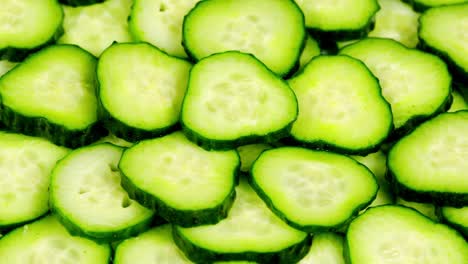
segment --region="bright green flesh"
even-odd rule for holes
[[[420,25],[419,36],[426,44],[439,52],[444,54],[467,74],[466,76],[468,79],[468,45],[466,44],[468,41],[468,2],[464,4],[441,7],[430,9],[423,14],[420,19]]]
[[[119,166],[125,176],[137,187],[143,191],[159,199],[168,206],[180,210],[200,210],[212,208],[222,203],[230,193],[235,182],[234,177],[239,164],[239,158],[235,150],[225,151],[207,151],[188,140],[180,131],[161,138],[141,141],[129,149],[125,151]]]
[[[421,192],[427,192],[432,191],[444,193],[449,193],[468,194],[468,161],[468,137],[466,136],[468,132],[468,111],[460,111],[453,113],[448,113],[442,114],[424,123],[417,128],[413,132],[396,143],[390,151],[388,158],[388,167],[394,175],[397,182],[413,190]]]
[[[312,245],[308,253],[298,264],[345,264],[345,260],[343,256],[343,237],[337,234],[329,232],[325,232],[314,235]]]
[[[339,52],[356,58],[363,61],[366,65],[379,80],[382,90],[383,95],[390,104],[392,109],[394,125],[396,129],[403,127],[415,116],[428,116],[433,114],[443,106],[451,92],[451,77],[444,62],[440,59],[434,56],[416,50],[408,49],[396,42],[388,39],[367,38],[347,46]]]
[[[0,60],[0,77],[2,76],[12,69],[18,63],[11,62],[7,60]]]
[[[411,6],[399,0],[377,0],[381,8],[376,14],[375,25],[374,29],[367,35],[370,37],[376,37],[393,39],[403,44],[408,47],[413,48],[418,44],[418,22],[419,14],[413,10]]]
[[[435,208],[433,204],[427,203],[419,203],[415,202],[407,201],[399,197],[396,200],[396,204],[397,204],[412,208],[416,210],[422,214],[430,218],[435,221],[439,220],[438,219],[435,213]]]
[[[129,126],[140,129],[149,130],[161,129],[175,124],[178,120],[183,97],[185,93],[190,68],[191,64],[186,61],[169,56],[150,45],[145,43],[137,43],[133,44],[114,44],[101,55],[98,64],[97,73],[100,86],[100,99],[104,107],[110,114],[114,118]]]
[[[237,52],[227,52],[208,57],[202,60],[193,67],[190,76],[187,93],[184,100],[181,119],[184,125],[201,136],[213,140],[233,140],[254,135],[263,136],[284,129],[297,117],[297,103],[293,92],[285,82],[276,76],[252,56]]]
[[[128,42],[133,41],[128,28],[127,19],[130,13],[131,7],[133,0],[106,0],[105,2],[88,6],[76,7],[63,6],[65,14],[64,24],[63,22],[64,32],[63,36],[59,38],[58,43],[76,44],[93,54],[94,56],[98,56],[115,41],[120,42]]]
[[[442,215],[445,220],[450,224],[455,226],[459,228],[462,233],[466,236],[468,236],[468,207],[455,208],[453,207],[443,207],[441,210]]]
[[[252,179],[256,190],[265,201],[273,206],[279,214],[300,228],[308,231],[321,228],[332,228],[343,224],[360,209],[371,202],[376,194],[378,186],[371,172],[365,167],[348,157],[328,152],[289,147],[284,147],[263,152],[254,164],[252,170]]]
[[[100,245],[93,241],[81,237],[71,236],[55,217],[48,216],[35,222],[16,229],[0,239],[0,263],[5,264],[103,264],[107,264],[111,256],[110,247],[104,244]]]
[[[300,64],[299,69],[303,69],[306,65],[312,58],[317,56],[320,55],[321,51],[317,41],[311,37],[312,36],[307,35],[306,43],[301,55],[299,61]]]
[[[190,228],[186,228],[176,227],[182,236],[192,244],[210,251],[227,254],[234,253],[256,252],[263,253],[280,251],[304,240],[307,234],[292,228],[285,223],[271,212],[251,188],[245,180],[241,180],[239,184],[236,188],[237,197],[231,210],[228,217],[215,225],[208,225]]]
[[[53,172],[50,188],[51,204],[54,211],[88,236],[106,239],[113,234],[117,235],[124,230],[148,221],[152,218],[153,212],[143,207],[135,201],[129,199],[128,195],[120,185],[120,173],[117,168],[123,149],[110,144],[100,144],[78,149],[72,152],[65,158],[58,163]]]
[[[390,107],[382,96],[378,81],[362,63],[355,59],[345,56],[319,56],[312,60],[301,73],[288,81],[290,86],[296,94],[299,104],[299,115],[292,128],[291,134],[297,141],[313,144],[326,144],[352,152],[364,149],[370,149],[384,141],[392,128],[392,117]],[[355,125],[359,124],[359,128]]]
[[[22,115],[33,117],[43,117],[51,122],[65,127],[71,130],[77,130],[84,129],[97,121],[97,99],[95,95],[95,68],[96,60],[90,54],[75,46],[67,45],[55,45],[45,49],[29,57],[22,63],[9,72],[0,79],[0,93],[3,104]]]
[[[379,9],[379,6],[376,0],[324,0],[320,1],[302,0],[295,0],[302,10],[304,14],[307,28],[318,29],[324,31],[358,30],[366,26]]]
[[[9,226],[32,220],[46,213],[49,209],[48,202],[49,194],[48,189],[50,177],[49,176],[56,162],[67,154],[69,150],[54,145],[48,141],[43,139],[30,137],[18,134],[11,134],[0,131],[0,230],[2,226]]]
[[[267,144],[249,144],[251,145],[246,145],[238,147],[237,150],[239,154],[241,162],[241,166],[240,170],[243,172],[249,172],[254,162],[263,151],[271,148],[273,147]]]
[[[425,217],[414,210],[399,206],[392,206],[390,205],[371,208],[354,220],[350,225],[347,232],[346,239],[348,250],[349,263],[356,264],[389,264],[400,263],[423,264],[438,264],[442,263],[459,264],[464,264],[468,263],[468,245],[464,239],[452,229],[444,225],[436,223]]]
[[[213,54],[232,50],[236,50],[247,53],[251,53],[275,73],[282,76],[288,74],[294,67],[302,49],[306,34],[303,24],[304,20],[299,8],[291,0],[212,0],[201,2],[185,17],[183,31],[183,44],[193,58],[198,60]]]
[[[118,245],[113,261],[114,264],[133,264],[137,263],[152,264],[189,264],[194,262],[189,261],[178,248],[174,242],[172,236],[172,229],[171,225],[167,224],[152,229],[133,238],[128,239]]]
[[[200,0],[173,0],[169,1],[165,0],[135,0],[131,13],[129,23],[130,30],[135,39],[139,41],[144,41],[152,44],[171,55],[183,58],[186,58],[187,56],[182,45],[182,25],[184,17]]]
[[[449,112],[455,112],[461,110],[468,110],[468,104],[459,92],[455,90],[453,90],[452,93],[452,97],[453,99],[452,104],[448,111]]]
[[[55,35],[62,23],[63,15],[60,5],[55,0],[2,0],[0,11],[0,50],[10,47],[16,48],[29,49],[35,48],[47,43],[49,40],[53,39]]]

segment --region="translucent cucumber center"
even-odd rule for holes
[[[256,125],[262,115],[265,114],[261,109],[265,109],[268,98],[268,94],[265,88],[258,82],[240,73],[231,73],[227,79],[214,84],[205,101],[205,106],[210,113],[217,115],[219,119],[223,119],[230,122],[234,122],[240,126],[251,127]]]
[[[70,240],[58,237],[46,237],[48,238],[41,239],[32,247],[30,252],[24,254],[24,262],[21,263],[30,264],[68,264],[81,263],[82,260],[81,257],[82,252],[80,248],[74,246]]]

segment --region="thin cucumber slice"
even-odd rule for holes
[[[108,134],[108,135],[102,138],[95,142],[95,144],[105,143],[109,143],[120,147],[126,148],[130,147],[134,145],[134,143],[130,142],[127,141],[118,137],[111,133]]]
[[[188,57],[182,45],[182,28],[184,17],[200,0],[135,0],[132,9],[129,20],[129,27],[133,37],[139,41],[144,41],[150,43],[173,56],[184,58]]]
[[[331,150],[348,154],[367,154],[376,151],[393,129],[391,108],[382,96],[379,82],[363,63],[353,58],[346,56],[320,56],[314,58],[305,68],[302,72],[288,81],[290,86],[296,94],[299,104],[299,114],[291,129],[291,135],[294,140],[309,147]]]
[[[468,2],[467,0],[402,0],[407,3],[411,4],[416,11],[421,12],[426,11],[426,10],[431,8],[449,5],[459,4],[466,3]]]
[[[206,149],[229,149],[243,145],[262,142],[266,143],[276,141],[288,135],[292,122],[297,118],[297,102],[294,94],[285,81],[279,78],[251,55],[233,51],[211,55],[197,63],[191,70],[187,91],[182,106],[181,121],[184,132],[189,139],[196,142]]]
[[[312,58],[317,56],[321,54],[321,51],[318,42],[313,38],[309,35],[307,35],[305,47],[304,48],[299,59],[299,71],[303,69],[306,65]]]
[[[0,77],[7,73],[9,71],[17,65],[17,63],[8,61],[9,60],[0,60]]]
[[[254,162],[262,152],[268,149],[272,149],[272,146],[267,144],[249,144],[251,145],[246,145],[238,147],[237,150],[239,154],[241,162],[240,172],[249,172]]]
[[[375,28],[367,35],[370,37],[391,38],[399,42],[410,48],[416,47],[418,43],[418,27],[419,23],[418,20],[420,15],[412,9],[412,7],[400,0],[377,0],[381,8],[377,13],[375,20]]]
[[[434,222],[412,209],[400,206],[388,205],[368,209],[365,213],[356,218],[350,225],[347,232],[345,246],[345,255],[349,263],[354,264],[372,264],[379,263],[383,264],[398,263],[429,264],[449,263],[454,264],[463,264],[468,263],[468,245],[461,235],[447,226]]]
[[[420,42],[420,48],[440,56],[447,62],[452,72],[455,76],[455,79],[459,79],[463,83],[468,82],[468,45],[466,45],[468,38],[468,0],[463,4],[444,6],[430,9],[421,15],[420,20],[419,36]]]
[[[171,225],[167,224],[149,230],[133,238],[130,238],[124,241],[117,246],[113,260],[113,264],[134,264],[138,263],[145,264],[189,264],[193,263],[185,257],[185,256],[176,245],[173,240],[172,233],[172,229]]]
[[[49,209],[48,203],[49,193],[48,189],[50,178],[50,174],[57,161],[65,156],[69,152],[65,148],[56,146],[44,139],[30,137],[18,134],[13,134],[0,132],[0,224],[0,229],[10,228],[35,219],[46,213]]]
[[[463,97],[457,90],[453,90],[452,92],[452,96],[453,100],[448,112],[455,112],[461,110],[468,110],[468,104]]]
[[[233,206],[227,218],[214,225],[207,225],[189,228],[185,228],[176,226],[173,233],[175,242],[192,261],[199,263],[210,263],[216,261],[241,260],[254,261],[260,263],[273,263],[284,264],[295,263],[305,256],[310,246],[311,240],[307,234],[289,226],[270,211],[245,180],[241,179],[239,184],[236,188],[237,196]]]
[[[397,138],[411,130],[417,125],[435,115],[444,111],[449,107],[451,100],[451,78],[446,65],[442,60],[435,56],[416,50],[407,48],[394,40],[374,38],[366,38],[345,47],[340,52],[340,54],[345,54],[356,58],[363,61],[366,65],[379,80],[382,90],[383,95],[390,104],[392,109],[393,117],[393,121],[395,129],[391,138]]]
[[[21,61],[29,54],[38,50],[47,45],[52,43],[61,35],[62,31],[63,12],[56,0],[2,0],[0,11],[0,59],[5,59],[13,61]]]
[[[104,51],[99,60],[97,68],[97,73],[99,84],[99,97],[102,104],[109,116],[104,122],[109,131],[121,138],[132,142],[144,139],[157,137],[166,134],[174,129],[178,123],[182,101],[185,93],[191,64],[187,61],[169,56],[148,43],[116,43]]]
[[[443,208],[439,208],[438,213],[442,221],[452,226],[456,229],[460,231],[467,239],[468,237],[468,207],[455,208],[453,207],[441,207]]]
[[[76,46],[68,45],[52,45],[32,55],[0,79],[1,113],[1,118],[6,127],[12,130],[29,135],[47,138],[56,144],[74,148],[91,143],[101,137],[103,132],[98,124],[99,112],[96,94],[96,79],[95,72],[96,60],[92,55]]]
[[[127,18],[129,16],[133,0],[106,0],[105,2],[88,6],[74,7],[64,6],[65,18],[63,24],[64,30],[64,34],[58,39],[58,43],[70,44],[74,44],[79,46],[93,54],[94,56],[99,57],[102,52],[114,42],[131,42],[132,38],[128,26]]]
[[[59,2],[66,5],[75,6],[79,6],[90,5],[100,3],[106,1],[104,0],[59,0]]]
[[[302,10],[305,17],[305,25],[312,33],[312,35],[322,39],[339,40],[345,40],[359,38],[365,36],[372,29],[375,15],[379,9],[379,5],[376,0],[354,0],[324,1],[295,0]]]
[[[252,54],[278,75],[283,76],[293,72],[303,48],[306,36],[304,25],[304,18],[298,6],[291,0],[212,0],[199,2],[186,16],[183,23],[182,42],[189,56],[197,60],[218,53],[234,50]]]
[[[353,156],[351,157],[367,167],[374,175],[379,185],[379,189],[376,197],[369,206],[370,207],[379,206],[377,205],[394,204],[395,198],[393,195],[390,184],[388,182],[385,178],[386,173],[387,169],[386,162],[386,156],[382,150],[369,154],[366,156]]]
[[[468,132],[468,111],[459,111],[452,113],[444,113],[424,123],[417,128],[413,132],[396,143],[389,152],[387,161],[388,169],[388,177],[396,194],[409,201],[428,203],[433,203],[437,205],[456,206],[468,206],[468,200],[468,162],[468,140],[466,136]]]
[[[335,233],[326,232],[314,235],[312,245],[308,253],[298,264],[345,264],[345,260],[343,254],[343,250],[344,240],[342,236]]]
[[[4,236],[0,240],[0,248],[1,264],[8,264],[30,263],[41,264],[105,264],[109,263],[111,256],[111,251],[109,245],[103,244],[100,245],[93,241],[85,238],[70,235],[55,217],[51,216],[46,216],[40,220],[16,229]]]
[[[416,210],[422,214],[435,221],[438,221],[438,217],[436,215],[436,210],[434,205],[429,203],[419,203],[415,202],[407,201],[399,197],[396,200],[396,204],[397,204],[412,208]]]
[[[161,138],[141,141],[125,151],[119,164],[121,170],[123,174],[122,185],[128,192],[130,196],[149,208],[155,209],[157,213],[171,223],[183,226],[191,226],[216,223],[225,218],[235,198],[235,192],[234,188],[239,165],[239,156],[235,150],[223,151],[207,151],[191,142],[180,132],[176,132]]]
[[[70,233],[90,238],[100,242],[108,242],[127,238],[148,229],[153,217],[154,213],[129,198],[127,194],[120,185],[120,172],[117,168],[123,149],[113,145],[105,144],[93,145],[75,150],[59,162],[53,171],[50,187],[50,200],[51,208]]]
[[[285,147],[264,151],[255,162],[251,171],[251,184],[254,189],[267,205],[281,218],[295,228],[309,232],[315,232],[327,230],[336,230],[345,224],[362,209],[368,206],[376,196],[378,185],[372,173],[364,166],[349,157],[328,152],[311,150],[293,147]]]

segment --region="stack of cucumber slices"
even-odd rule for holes
[[[468,0],[94,0],[0,0],[0,264],[174,264],[178,263],[359,264],[468,264]]]

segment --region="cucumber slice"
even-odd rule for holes
[[[365,36],[372,29],[375,15],[379,9],[379,5],[376,0],[354,0],[324,1],[295,0],[302,10],[304,14],[306,27],[311,31],[313,36],[321,39],[340,40],[345,40],[359,38]]]
[[[468,38],[468,1],[463,1],[467,3],[457,5],[443,6],[431,9],[422,14],[420,18],[420,26],[419,30],[420,48],[433,53],[443,58],[449,66],[451,71],[461,83],[468,83],[468,45],[466,45]]]
[[[178,122],[182,102],[186,89],[191,64],[186,61],[169,56],[148,43],[127,43],[121,44],[117,43],[106,49],[99,59],[97,70],[99,85],[99,97],[104,108],[110,116],[103,122],[110,132],[119,137],[129,141],[134,141],[161,136],[175,129]]]
[[[376,14],[375,25],[374,29],[367,35],[370,37],[376,37],[393,39],[401,43],[410,48],[416,47],[418,43],[418,24],[419,14],[413,10],[411,6],[399,0],[377,0],[381,8]]]
[[[387,205],[368,209],[365,213],[356,218],[349,226],[346,237],[345,252],[348,262],[352,264],[397,263],[436,264],[442,263],[461,264],[468,263],[468,245],[464,239],[454,230],[444,225],[436,223],[425,217],[416,211],[402,206]]]
[[[398,197],[396,200],[396,204],[397,204],[412,208],[416,210],[422,214],[435,221],[438,221],[438,217],[436,215],[435,207],[433,204],[427,203],[419,203],[415,202],[407,201],[402,198]]]
[[[68,45],[55,45],[44,49],[30,56],[22,63],[9,72],[0,79],[1,113],[1,118],[6,127],[12,130],[29,135],[47,138],[56,144],[73,148],[88,144],[103,136],[103,132],[98,123],[98,102],[96,96],[96,80],[95,71],[96,59],[90,54],[76,46]]]
[[[345,260],[343,256],[343,248],[344,240],[342,236],[334,233],[328,232],[320,233],[313,236],[313,242],[311,247],[307,255],[297,264],[345,264]]]
[[[262,152],[268,149],[272,149],[272,146],[267,144],[249,144],[251,145],[246,145],[238,147],[237,150],[240,157],[241,164],[240,171],[245,173],[249,172],[254,162]]]
[[[453,90],[452,92],[452,96],[453,100],[448,112],[455,112],[461,110],[468,110],[468,104],[464,99],[462,95],[457,90]]]
[[[353,156],[351,157],[367,167],[374,175],[379,185],[379,189],[376,197],[369,206],[370,207],[379,206],[377,205],[393,204],[395,200],[389,183],[385,178],[386,173],[387,169],[386,162],[386,156],[382,150],[377,151],[377,152],[369,154],[366,156]]]
[[[442,205],[459,207],[468,205],[468,165],[467,161],[468,151],[468,111],[460,111],[453,113],[444,113],[422,124],[410,134],[399,141],[393,146],[388,155],[388,175],[396,194],[409,201],[431,203]]]
[[[7,229],[35,219],[46,213],[49,209],[48,202],[49,194],[48,190],[49,182],[49,176],[56,162],[67,154],[69,150],[54,145],[48,141],[43,139],[30,137],[22,135],[0,132],[0,175],[0,216],[0,229]]]
[[[188,258],[197,263],[210,263],[214,261],[242,260],[255,261],[261,263],[276,263],[280,264],[295,263],[305,256],[311,244],[311,238],[305,233],[290,227],[270,211],[245,180],[241,179],[239,184],[236,188],[237,196],[233,206],[227,218],[214,225],[209,225],[187,228],[176,226],[173,233],[175,242]]]
[[[109,245],[100,245],[93,241],[81,237],[71,236],[55,217],[51,216],[47,216],[37,221],[14,230],[9,233],[0,239],[0,249],[1,263],[6,264],[29,263],[46,264],[105,264],[109,263],[111,256],[111,251]]]
[[[14,0],[2,0],[0,11],[0,59],[5,59],[13,61],[22,61],[27,55],[40,49],[45,46],[54,42],[62,33],[62,29],[63,13],[61,7],[56,0],[24,0],[20,1]]]
[[[0,60],[0,77],[7,73],[9,71],[17,65],[17,63],[8,61],[9,60]]]
[[[304,18],[298,6],[291,0],[212,0],[199,2],[186,16],[183,23],[182,42],[188,55],[194,59],[199,60],[212,54],[235,50],[252,54],[274,72],[282,77],[294,71],[305,42],[306,34],[304,26]]]
[[[206,149],[229,149],[248,144],[263,142],[273,142],[288,135],[292,123],[296,118],[298,112],[296,97],[285,81],[279,78],[251,55],[233,51],[211,55],[197,63],[191,70],[187,91],[182,106],[181,121],[183,129],[189,139],[196,142]]]
[[[184,17],[200,0],[135,0],[132,9],[129,20],[129,27],[133,37],[139,41],[144,41],[150,43],[171,55],[183,58],[188,57],[182,45],[182,28]]]
[[[430,8],[443,6],[450,5],[465,3],[468,1],[466,0],[402,0],[412,5],[415,10],[419,12],[422,12]]]
[[[193,263],[185,257],[185,256],[179,249],[174,242],[172,236],[172,229],[171,225],[167,224],[152,229],[140,234],[136,237],[127,239],[118,245],[114,255],[113,264],[133,264],[137,263],[152,264],[188,264]]]
[[[413,49],[409,49],[394,40],[374,38],[366,38],[345,47],[340,51],[340,54],[345,54],[356,58],[363,61],[366,65],[379,80],[382,90],[383,95],[390,104],[392,109],[395,130],[392,135],[392,138],[397,138],[405,134],[419,124],[428,119],[444,111],[450,106],[451,100],[451,77],[444,62],[435,56],[418,51]]]
[[[104,0],[59,0],[59,2],[66,5],[75,6],[79,6],[90,5],[100,3],[106,1]]]
[[[312,58],[317,56],[321,54],[321,51],[318,42],[309,35],[307,35],[306,42],[304,49],[299,59],[299,71],[303,69],[306,65]]]
[[[308,232],[315,232],[327,230],[336,230],[347,223],[351,217],[370,204],[375,197],[378,189],[378,185],[372,173],[364,166],[349,157],[328,152],[311,150],[293,147],[283,147],[263,152],[253,165],[251,172],[251,185],[271,210],[293,227]]]
[[[119,138],[111,133],[108,134],[108,135],[102,138],[95,142],[95,144],[105,143],[109,143],[120,147],[127,148],[133,146],[134,143],[126,141],[126,140]]]
[[[301,73],[287,81],[296,94],[299,104],[299,114],[291,129],[291,135],[295,141],[310,147],[330,150],[350,154],[367,154],[376,151],[393,129],[391,108],[382,96],[378,81],[362,62],[347,56],[320,56],[314,58]],[[357,128],[357,123],[361,129]]]
[[[443,208],[439,208],[438,213],[442,221],[452,226],[456,229],[460,231],[467,239],[468,237],[468,207],[455,208],[453,207],[441,207]]]
[[[64,34],[58,39],[58,43],[70,44],[74,44],[79,46],[93,54],[94,56],[99,57],[102,52],[114,42],[131,42],[132,38],[128,26],[127,18],[129,16],[133,0],[106,0],[105,2],[88,6],[74,7],[64,6],[65,18],[63,22]]]
[[[50,193],[50,202],[52,211],[56,214],[71,234],[87,237],[100,242],[108,242],[128,238],[148,229],[153,217],[154,213],[129,198],[127,194],[120,185],[120,173],[117,168],[123,149],[110,144],[98,144],[75,150],[57,164],[51,176]]]
[[[119,166],[123,174],[122,185],[128,192],[131,197],[147,207],[155,209],[157,213],[171,223],[183,226],[192,226],[206,224],[215,224],[226,217],[235,197],[234,187],[239,166],[239,157],[235,150],[225,151],[208,151],[201,148],[190,141],[179,131],[161,138],[141,141],[125,151],[120,162]]]

